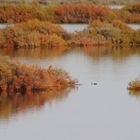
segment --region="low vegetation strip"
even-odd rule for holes
[[[64,30],[58,25],[47,22],[41,21],[34,19],[36,20],[31,20],[26,22],[15,24],[15,26],[9,27],[2,30],[0,30],[0,47],[2,48],[15,49],[19,49],[23,48],[30,49],[38,48],[54,50],[55,51],[62,52],[69,49],[71,47],[86,47],[101,46],[110,45],[115,46],[127,44],[125,45],[140,45],[140,30],[133,30],[126,24],[121,21],[117,20],[112,21],[112,23],[107,22],[103,22],[99,20],[96,20],[90,23],[88,27],[83,31],[75,33],[68,33]]]
[[[140,8],[140,4],[139,2],[135,4],[126,5],[123,9],[117,9],[113,10],[106,6],[97,5],[92,3],[69,3],[59,4],[53,5],[55,4],[42,5],[38,3],[1,3],[0,6],[0,23],[17,23],[26,21],[34,19],[36,19],[44,21],[49,21],[55,23],[90,23],[91,21],[98,20],[111,22],[113,20],[120,20],[124,21],[128,23],[140,23],[140,14],[139,10]]]
[[[0,97],[0,118],[9,118],[11,116],[22,112],[23,113],[27,112],[35,108],[35,109],[39,109],[44,106],[44,105],[48,103],[52,103],[55,100],[62,100],[66,98],[69,94],[69,90],[70,92],[69,88],[68,90],[64,90],[60,92],[56,91],[38,92],[33,92],[29,94],[23,94],[18,92],[17,94],[12,93],[12,92],[7,95],[3,93]]]

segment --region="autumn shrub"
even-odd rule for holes
[[[88,23],[92,20],[94,20],[99,19],[103,21],[105,20],[109,20],[110,17],[112,17],[112,11],[108,8],[104,6],[99,6],[92,4],[87,4],[78,3],[74,4],[64,4],[56,7],[55,10],[55,18],[57,22],[62,23]]]
[[[140,43],[140,30],[134,32],[132,32],[134,33],[130,36],[132,44],[137,45],[139,45]]]
[[[49,49],[57,49],[55,50],[60,49],[66,49],[66,42],[60,37],[55,34],[51,35],[44,35],[40,36],[40,41],[41,39],[40,46],[42,46]]]
[[[115,14],[117,18],[115,19],[118,19],[127,23],[140,23],[140,3],[134,3],[136,4],[131,4],[127,5],[123,8],[119,10],[116,11]]]
[[[112,23],[114,27],[118,28],[122,31],[127,32],[132,32],[133,30],[125,23],[119,20],[114,20]]]
[[[16,92],[27,93],[27,94],[33,91],[39,91],[54,90],[58,91],[62,89],[64,89],[71,86],[74,86],[75,82],[75,81],[71,79],[67,72],[64,72],[66,71],[60,69],[54,68],[51,65],[47,70],[33,66],[29,66],[22,64],[21,63],[12,61],[8,59],[2,59],[1,57],[0,64],[0,91],[3,92]]]
[[[66,43],[64,39],[68,36],[66,32],[59,26],[51,23],[46,22],[42,22],[38,20],[32,20],[30,21],[29,21],[17,24],[15,26],[11,27],[9,27],[0,31],[0,46],[3,48],[11,48],[15,49],[22,48],[37,48],[35,47],[60,48],[65,49]]]
[[[26,3],[12,4],[1,3],[0,6],[0,23],[16,23],[24,21],[26,21],[37,18],[37,19],[42,20],[47,20],[47,15],[45,9],[40,6],[42,5],[36,4],[32,4],[34,3],[28,4]]]
[[[125,10],[130,12],[131,13],[135,13],[140,14],[140,2],[132,4],[130,4],[123,8],[125,9]]]
[[[88,28],[83,31],[80,32],[75,35],[71,40],[70,44],[73,46],[96,46],[107,45],[107,44],[111,45],[111,44],[116,46],[120,45],[125,44],[131,45],[140,44],[140,40],[139,35],[140,37],[140,32],[138,31],[133,30],[129,28],[126,24],[120,21],[116,20],[111,23],[113,24],[106,22],[102,22],[98,20],[97,21],[93,21],[88,27]]]
[[[114,14],[116,14],[116,18],[114,19],[120,20],[127,23],[140,23],[140,14],[136,13],[129,13],[131,12],[124,10],[126,9],[121,9],[123,10],[119,10]]]
[[[47,5],[45,8],[45,12],[47,15],[47,20],[54,23],[56,22],[55,15],[55,9],[57,5],[51,4]]]
[[[69,46],[74,47],[86,47],[101,46],[107,44],[109,44],[108,40],[107,42],[106,39],[104,37],[98,34],[96,34],[92,35],[94,34],[91,35],[87,34],[83,33],[85,34],[80,34],[77,36],[75,36],[68,42]]]
[[[52,34],[63,35],[65,32],[63,28],[58,25],[48,22],[46,22],[40,21],[36,19],[34,20],[28,20],[30,21],[20,23],[15,26],[18,28],[20,28],[25,31],[36,31],[43,34],[49,34],[47,35]]]

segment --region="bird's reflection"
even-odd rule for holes
[[[14,114],[14,115],[19,113],[22,112],[24,113],[25,112],[28,110],[36,109],[40,109],[46,102],[50,103],[55,100],[61,100],[66,98],[71,89],[67,89],[60,92],[54,91],[42,92],[36,93],[38,92],[28,94],[14,93],[1,93],[0,98],[0,119],[7,119]]]

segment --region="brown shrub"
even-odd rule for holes
[[[83,31],[78,33],[72,38],[70,42],[71,46],[101,46],[101,45],[103,46],[108,44],[112,45],[111,44],[116,46],[124,44],[132,45],[137,44],[137,45],[140,44],[140,33],[139,31],[135,31],[131,29],[124,23],[120,21],[113,21],[113,23],[112,24],[107,22],[102,22],[98,20],[91,23],[88,28]]]
[[[75,82],[74,80],[71,80],[70,75],[69,77],[68,73],[63,70],[51,67],[51,65],[47,70],[34,66],[30,66],[24,65],[18,62],[11,61],[6,59],[5,60],[1,59],[0,62],[0,91],[3,92],[12,92],[10,91],[16,92],[27,93],[27,94],[33,91],[37,91],[54,90],[58,91],[62,89],[66,88],[70,86],[74,86]]]
[[[63,38],[64,38],[68,35],[67,34],[62,28],[57,25],[51,23],[38,21],[39,20],[32,20],[27,22],[16,24],[15,26],[11,27],[5,29],[0,32],[0,43],[1,47],[12,48],[16,49],[21,48],[34,48],[39,47],[56,48],[61,48],[65,49],[66,43]]]
[[[104,6],[98,6],[91,4],[79,4],[81,3],[77,4],[77,3],[75,4],[64,4],[56,7],[55,10],[56,21],[62,23],[88,23],[92,20],[94,20],[99,19],[103,21],[103,20],[107,20],[109,19],[109,15],[113,16],[111,14],[111,10],[108,10],[110,9]]]
[[[26,21],[37,18],[38,19],[42,20],[46,20],[47,18],[47,16],[44,7],[43,9],[40,5],[36,4],[32,4],[22,3],[20,4],[0,4],[0,23],[17,23],[19,22]]]

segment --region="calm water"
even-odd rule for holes
[[[86,140],[84,139],[93,140],[133,140],[140,140],[140,134],[139,132],[140,128],[140,97],[136,93],[130,94],[127,90],[128,81],[129,82],[140,75],[140,48],[123,48],[125,49],[117,48],[118,49],[110,48],[95,48],[91,49],[78,50],[71,52],[67,52],[62,55],[60,54],[53,53],[49,56],[38,50],[30,53],[30,55],[23,51],[11,53],[0,51],[0,56],[9,56],[13,59],[19,60],[28,64],[34,64],[46,68],[50,65],[56,66],[67,70],[71,76],[77,78],[83,85],[76,89],[71,90],[63,99],[55,99],[51,101],[47,101],[42,104],[41,107],[35,106],[31,109],[27,106],[23,112],[19,108],[17,112],[13,113],[6,117],[0,116],[0,136],[2,140],[21,140],[30,139],[37,140],[41,139],[58,140]],[[0,103],[0,115],[5,114],[4,109]],[[91,82],[96,82],[99,84],[92,87]],[[8,101],[10,106],[11,101]]]
[[[5,28],[9,26],[6,24],[0,24],[0,29],[4,29]]]
[[[140,28],[140,24],[128,24],[128,26],[135,30],[139,30]]]
[[[88,24],[59,24],[62,28],[66,30],[67,32],[72,33],[81,31],[87,28],[88,26]],[[136,30],[140,29],[140,24],[128,24],[128,26],[135,30]],[[0,24],[0,29],[3,29],[10,26],[15,26],[12,24],[13,25],[4,24]]]
[[[125,5],[109,5],[108,7],[112,9],[121,9],[125,7]]]
[[[66,31],[71,33],[81,31],[85,29],[86,27],[87,29],[88,24],[60,24],[60,26],[66,30]]]
[[[88,26],[88,24],[60,24],[62,28],[64,28],[66,31],[71,33],[81,31],[87,28]],[[135,30],[136,30],[140,29],[140,24],[128,24],[128,26]]]

